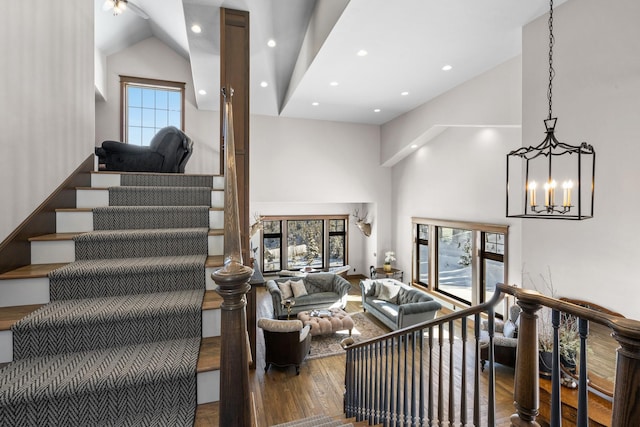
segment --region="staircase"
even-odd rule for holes
[[[220,299],[210,274],[221,265],[223,248],[223,177],[93,172],[90,187],[76,189],[76,208],[56,210],[56,233],[30,239],[32,264],[0,275],[0,364],[7,364],[0,368],[0,425],[40,426],[79,425],[192,426],[197,406],[219,401]]]

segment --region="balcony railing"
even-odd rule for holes
[[[551,426],[561,426],[561,401],[559,339],[559,322],[562,315],[573,316],[580,325],[580,359],[578,386],[577,426],[588,426],[588,405],[587,357],[588,321],[608,326],[619,344],[613,405],[610,425],[618,427],[640,425],[640,410],[636,402],[640,392],[640,322],[611,315],[541,295],[536,292],[500,285],[491,301],[368,341],[347,348],[346,360],[344,405],[346,416],[386,426],[459,425],[496,425],[496,384],[494,364],[494,307],[507,294],[513,295],[522,309],[519,328],[514,388],[514,413],[510,419],[513,426],[538,426],[536,419],[539,413],[538,322],[537,312],[543,307],[554,309],[553,324],[555,345],[553,354]],[[480,371],[480,324],[485,316],[488,324],[488,336],[484,337],[482,345],[488,345],[488,370]]]

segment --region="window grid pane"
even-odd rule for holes
[[[443,227],[438,227],[438,274],[437,289],[470,305],[472,301],[472,261],[471,257],[472,235],[472,231],[468,230]]]
[[[128,83],[126,89],[127,98],[126,141],[131,144],[148,146],[156,133],[161,129],[167,126],[173,126],[182,129],[182,91],[174,89],[159,87],[143,87]]]
[[[287,258],[288,268],[293,269],[299,269],[308,266],[316,268],[323,268],[323,220],[287,220],[288,239]]]

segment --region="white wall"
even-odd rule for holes
[[[392,247],[396,252],[396,267],[403,270],[406,278],[411,278],[413,238],[411,217],[417,217],[489,223],[509,226],[509,252],[506,283],[520,283],[520,253],[521,239],[520,220],[506,219],[505,214],[505,165],[506,153],[521,146],[521,131],[518,126],[521,107],[521,57],[516,57],[382,126],[382,161],[402,159],[392,167]],[[414,143],[421,145],[416,149],[407,148]]]
[[[175,81],[186,83],[185,94],[185,133],[194,140],[194,151],[185,168],[185,173],[219,174],[219,112],[197,110],[195,102],[195,97],[189,62],[155,37],[150,37],[125,50],[109,56],[107,60],[106,81],[106,101],[96,100],[96,124],[95,145],[99,145],[105,140],[120,140],[120,75]]]
[[[394,167],[392,178],[394,188],[392,201],[394,220],[393,233],[397,259],[396,266],[404,271],[405,277],[411,277],[412,259],[412,217],[466,221],[504,225],[509,225],[508,277],[506,283],[520,283],[520,220],[505,219],[504,199],[505,173],[505,154],[520,146],[520,128],[464,128],[460,127],[449,129]]]
[[[93,2],[76,1],[69,7],[62,7],[56,2],[44,2],[40,0],[21,0],[4,3],[0,21],[0,76],[0,113],[3,125],[0,143],[3,154],[0,158],[0,199],[4,201],[0,205],[0,241],[4,239],[39,205],[94,151],[94,59]]]
[[[379,166],[379,126],[335,122],[280,118],[264,116],[251,116],[251,161],[250,166],[251,192],[250,196],[251,212],[264,215],[307,214],[350,214],[357,208],[361,213],[367,210],[374,230],[369,238],[363,236],[352,221],[350,221],[349,244],[349,264],[356,269],[356,273],[368,274],[368,267],[381,262],[381,252],[390,246],[390,169]]]
[[[556,135],[560,140],[575,145],[585,140],[593,145],[597,153],[594,219],[580,221],[523,220],[523,266],[538,285],[542,286],[541,274],[548,278],[547,270],[551,271],[553,284],[558,295],[588,300],[636,319],[640,319],[640,289],[637,264],[640,257],[640,245],[635,235],[640,204],[640,192],[636,189],[640,178],[638,163],[640,156],[640,52],[638,42],[640,38],[640,3],[634,0],[621,0],[605,3],[595,0],[571,0],[554,10],[554,67],[556,71],[553,89],[553,111],[558,120]],[[547,19],[543,17],[525,27],[523,34],[523,138],[526,144],[538,144],[544,137],[543,120],[547,114],[546,90],[548,79],[546,63],[548,30]]]
[[[350,221],[349,261],[359,274],[368,272],[368,266],[377,263],[375,255],[378,245],[389,246],[391,219],[389,205],[390,170],[379,166],[380,139],[378,126],[295,119],[252,115],[250,123],[250,177],[251,183],[250,218],[253,222],[253,214],[350,214],[357,208],[370,211],[374,229],[371,237],[366,239]],[[152,37],[107,58],[107,101],[96,101],[96,145],[107,139],[119,140],[120,88],[118,75],[124,75],[186,82],[185,132],[193,138],[196,145],[186,168],[187,173],[219,173],[219,113],[215,111],[201,111],[196,109],[189,63],[156,38]],[[258,238],[254,236],[254,245],[259,245]]]

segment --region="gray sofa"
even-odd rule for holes
[[[291,314],[296,314],[301,311],[305,311],[315,309],[338,308],[346,308],[347,295],[350,289],[351,285],[346,279],[338,275],[331,273],[313,273],[303,277],[285,277],[267,281],[266,286],[272,298],[274,313],[274,318],[282,317],[287,315],[287,310],[282,304],[282,292],[278,285],[287,281],[292,281],[296,282],[302,280],[307,294],[302,296],[288,298],[296,302],[291,308]]]
[[[367,279],[360,281],[363,308],[393,330],[400,329],[434,319],[438,310],[442,308],[441,304],[426,293],[420,290],[393,279],[383,279],[375,280]]]

